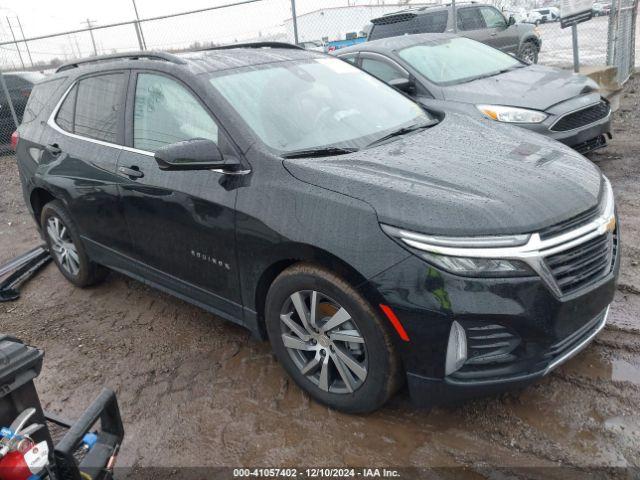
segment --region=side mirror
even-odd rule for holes
[[[399,78],[388,81],[388,84],[394,88],[405,93],[409,94],[413,94],[415,90],[415,86],[412,80],[408,78]]]
[[[510,15],[507,22],[507,26],[511,26],[515,24],[516,22],[516,20],[514,16],[512,15]]]
[[[236,159],[230,158],[225,160],[219,148],[216,143],[207,139],[197,138],[167,145],[156,151],[154,157],[160,169],[172,171],[183,170],[227,169],[232,170],[240,165]]]

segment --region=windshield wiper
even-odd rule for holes
[[[521,68],[525,67],[525,65],[516,65],[511,67],[485,74],[474,76],[464,80],[459,83],[469,83],[481,79],[489,78]]]
[[[403,127],[388,134],[380,138],[375,140],[369,144],[368,144],[366,148],[372,147],[380,144],[395,137],[401,136],[411,132],[419,130],[425,128],[430,127],[438,123],[436,120],[430,122],[411,125],[406,127]]]
[[[328,156],[341,155],[355,152],[359,149],[355,148],[349,148],[332,146],[318,148],[299,150],[295,151],[287,152],[281,155],[282,158],[302,158],[321,157]]]

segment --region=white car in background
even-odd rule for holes
[[[554,7],[543,7],[545,8],[540,8],[532,10],[532,12],[537,12],[541,17],[540,23],[554,22],[560,20],[560,12],[558,8]]]
[[[528,12],[526,19],[524,22],[527,23],[538,25],[543,22],[543,16],[538,12],[533,10]]]
[[[516,23],[527,23],[527,17],[528,17],[526,9],[522,8],[506,8],[502,10],[503,15],[507,18],[513,17],[516,21]]]

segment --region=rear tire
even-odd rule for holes
[[[275,279],[267,295],[265,309],[266,327],[274,351],[281,364],[298,385],[319,402],[335,409],[350,413],[366,413],[378,409],[396,392],[402,381],[401,365],[387,324],[378,311],[344,280],[328,270],[314,265],[301,263],[288,268]]]
[[[67,280],[78,287],[84,287],[96,284],[104,280],[108,272],[106,268],[91,261],[87,255],[76,226],[62,202],[58,200],[54,200],[43,207],[41,214],[41,228],[53,259],[60,271]]]

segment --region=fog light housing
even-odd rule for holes
[[[453,321],[450,331],[447,349],[445,367],[445,376],[448,376],[461,368],[467,359],[467,342],[465,330],[457,321]]]

